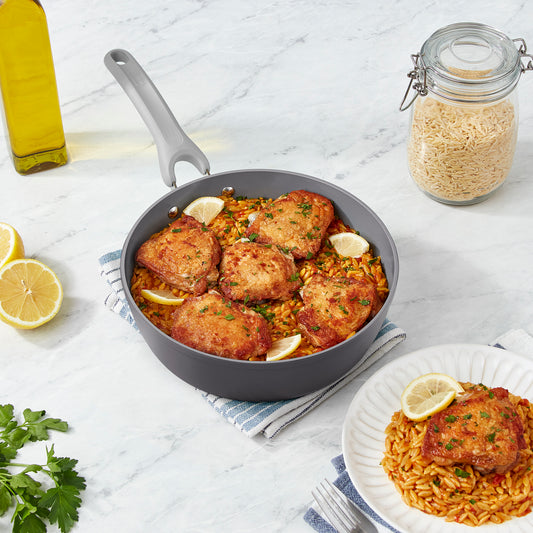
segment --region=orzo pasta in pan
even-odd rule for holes
[[[359,257],[344,257],[339,254],[329,240],[330,235],[347,232],[357,233],[357,228],[350,228],[334,214],[331,202],[317,194],[306,191],[293,191],[276,199],[264,198],[249,198],[232,195],[219,196],[225,202],[222,211],[207,225],[188,221],[186,215],[150,239],[163,235],[178,239],[184,236],[186,231],[194,231],[197,239],[205,241],[205,234],[213,235],[217,244],[209,250],[199,246],[187,255],[198,268],[196,277],[187,279],[188,287],[167,277],[164,269],[162,274],[137,262],[131,279],[131,291],[135,301],[146,317],[163,332],[170,336],[176,313],[181,309],[148,300],[141,295],[142,289],[168,289],[181,298],[202,298],[215,291],[227,299],[228,304],[240,306],[240,310],[255,313],[266,323],[271,342],[302,333],[302,342],[289,358],[300,357],[314,353],[348,338],[373,317],[388,295],[387,281],[379,256],[373,256],[372,246]],[[310,303],[313,311],[320,307],[323,312],[306,318],[305,325],[298,320],[298,314],[305,306],[302,296],[313,278],[320,281],[328,280],[332,285],[329,299],[332,305]],[[241,246],[233,255],[232,260],[236,261],[242,248],[248,254],[260,254],[254,259],[247,256],[247,264],[258,264],[257,273],[249,269],[248,281],[239,267],[231,268],[229,248],[242,241],[253,243],[256,249],[250,252],[251,245]],[[354,314],[354,330],[343,332],[342,338],[333,337],[326,321],[352,319]],[[256,290],[275,262],[277,276],[282,271],[287,285],[280,290],[280,281],[271,281],[264,295]],[[234,350],[237,355],[202,349],[220,356],[254,360],[265,360],[265,354],[243,355],[241,349]],[[237,317],[213,308],[213,314],[219,313],[226,326],[239,327],[245,331],[250,326],[234,322]],[[209,342],[217,342],[218,334],[214,334]],[[245,282],[249,282],[248,289],[239,290]],[[213,266],[219,269],[218,278],[214,274]],[[251,336],[254,332],[250,331],[245,334]],[[223,255],[228,250],[226,261]]]

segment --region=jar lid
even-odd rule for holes
[[[421,67],[425,70],[427,88],[432,92],[447,99],[462,102],[490,102],[501,98],[513,90],[521,74],[521,65],[520,54],[513,41],[499,31],[487,25],[476,23],[456,23],[440,29],[433,33],[423,45],[420,54]]]

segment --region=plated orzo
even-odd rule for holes
[[[492,412],[485,408],[477,409],[467,407],[460,416],[454,411],[443,411],[438,423],[434,417],[418,422],[410,421],[400,410],[394,413],[385,433],[385,450],[382,467],[399,492],[405,503],[428,514],[440,517],[447,521],[476,526],[487,524],[499,524],[511,519],[529,514],[533,504],[533,453],[531,449],[533,441],[533,415],[529,401],[500,388],[490,389],[481,385],[475,386],[470,383],[462,383],[464,390],[485,389],[490,400],[500,395],[510,402],[509,406]],[[500,451],[499,439],[506,429],[499,422],[512,420],[514,416],[521,430],[519,436],[507,436],[508,443],[516,450],[516,459],[504,468],[478,468],[475,464],[427,459],[426,448],[429,434],[434,446],[442,450],[443,454],[452,453],[463,446],[463,439],[470,439],[474,444],[477,438],[480,446],[473,449],[473,463],[487,450],[494,452],[497,461]],[[486,426],[481,432],[474,427],[466,430],[468,424],[481,425],[481,420]],[[457,438],[449,438],[445,430],[455,427]],[[515,446],[516,441],[523,436],[523,442]]]

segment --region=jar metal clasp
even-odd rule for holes
[[[414,67],[407,75],[410,80],[406,91],[399,108],[400,111],[405,111],[412,105],[418,96],[426,96],[428,92],[426,80],[426,69],[419,64],[420,54],[411,54],[411,58],[413,62]],[[415,92],[414,96],[406,103],[411,89]]]
[[[518,51],[521,61],[524,57],[526,62],[521,62],[521,69],[522,73],[528,70],[533,70],[533,55],[528,53],[527,52],[527,46],[525,40],[522,38],[516,38],[511,40],[516,43],[519,43]]]

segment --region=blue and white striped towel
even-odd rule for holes
[[[386,522],[380,517],[367,505],[354,486],[347,472],[342,454],[334,457],[331,461],[337,473],[337,477],[333,483],[338,488],[364,512],[366,516],[373,520],[377,528],[380,533],[387,533],[390,531],[398,533],[396,529]],[[494,340],[491,345],[499,348],[506,349],[512,352],[528,356],[533,357],[533,337],[525,331],[521,329],[513,329]],[[336,533],[337,530],[333,528],[329,522],[319,512],[314,506],[309,508],[304,516],[304,520],[314,528],[318,533]]]
[[[247,436],[252,437],[260,433],[269,438],[273,437],[290,424],[297,420],[328,398],[353,379],[360,373],[378,360],[398,343],[405,339],[406,333],[390,321],[386,320],[373,343],[359,363],[341,378],[331,385],[323,389],[295,399],[271,402],[251,402],[228,399],[199,391],[208,403],[214,407],[226,420],[234,425]],[[102,255],[99,259],[101,276],[105,279],[108,285],[108,294],[105,300],[105,305],[130,323],[133,327],[137,328],[124,295],[124,289],[120,276],[120,261],[121,251],[117,250]]]

